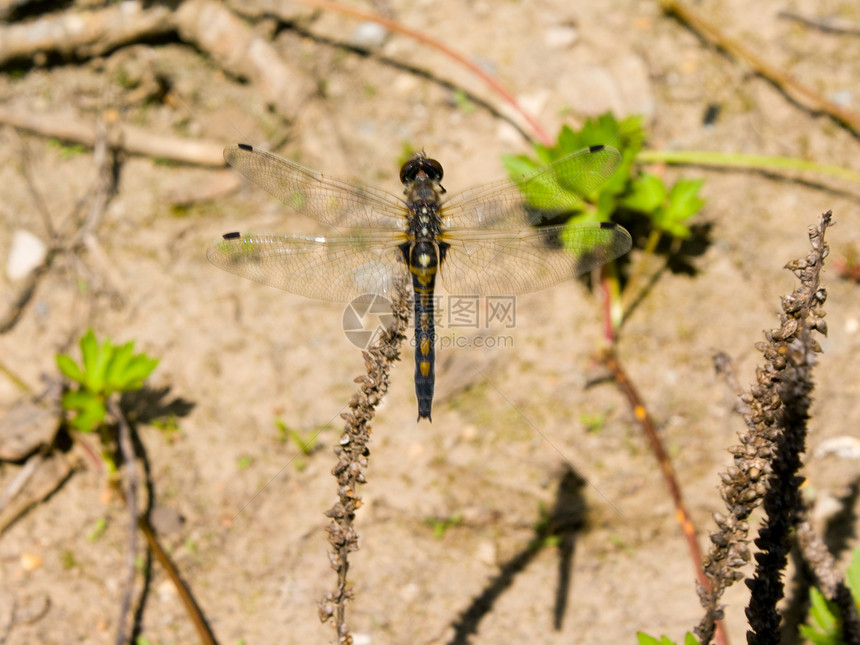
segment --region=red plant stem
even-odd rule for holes
[[[549,146],[553,145],[553,140],[543,129],[536,120],[521,107],[514,96],[505,89],[503,85],[467,57],[439,41],[420,32],[409,28],[400,23],[382,16],[345,6],[329,0],[299,0],[304,4],[334,11],[360,19],[374,22],[381,25],[394,32],[400,33],[416,40],[442,52],[456,61],[483,80],[521,115],[533,130],[543,144]]]
[[[701,565],[703,557],[698,542],[695,528],[685,504],[681,490],[673,467],[653,422],[645,407],[639,394],[618,360],[614,348],[610,347],[603,352],[602,360],[612,374],[619,388],[625,394],[637,420],[642,428],[661,469],[666,484],[675,506],[676,518],[681,527],[692,559],[695,564],[697,578],[700,585],[710,591],[710,582],[705,575]],[[715,641],[722,645],[727,645],[728,641],[721,622],[717,622]]]

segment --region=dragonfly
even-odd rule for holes
[[[431,418],[435,381],[435,346],[434,297],[437,276],[449,294],[476,296],[511,296],[540,290],[592,270],[628,252],[633,242],[627,230],[613,223],[547,224],[584,207],[584,197],[594,192],[617,169],[622,155],[610,146],[593,146],[566,156],[515,181],[504,180],[475,187],[448,198],[442,185],[443,167],[422,151],[413,155],[400,169],[403,197],[382,190],[334,178],[248,144],[235,144],[224,148],[225,161],[245,177],[297,211],[331,228],[331,234],[318,235],[227,232],[207,250],[207,258],[216,266],[234,274],[308,298],[340,302],[391,292],[402,278],[412,279],[415,335],[415,389],[418,406],[418,421]]]

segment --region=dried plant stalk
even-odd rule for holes
[[[319,615],[322,622],[334,618],[338,645],[351,645],[352,639],[345,618],[346,603],[352,595],[352,589],[347,585],[348,553],[358,550],[358,538],[353,525],[355,514],[362,502],[357,493],[358,484],[366,483],[365,470],[369,453],[370,424],[376,408],[388,390],[390,370],[394,362],[399,359],[399,347],[404,339],[410,315],[412,299],[407,283],[403,279],[393,293],[392,308],[394,319],[389,327],[364,354],[367,373],[356,379],[361,386],[349,403],[349,411],[341,415],[346,421],[345,430],[335,449],[338,462],[332,471],[338,482],[338,500],[326,514],[332,521],[327,529],[332,549],[329,553],[330,562],[338,577],[336,591],[327,593],[320,603]]]
[[[706,613],[695,631],[701,643],[709,643],[713,637],[715,622],[723,617],[719,600],[726,588],[745,576],[740,570],[750,560],[748,515],[761,503],[767,516],[755,542],[759,550],[755,555],[756,567],[754,577],[746,582],[752,592],[747,614],[749,622],[748,643],[778,643],[780,622],[776,607],[784,592],[782,573],[786,565],[790,530],[796,524],[800,503],[799,487],[803,480],[798,474],[804,449],[815,353],[822,351],[813,334],[814,330],[825,335],[827,330],[822,307],[827,292],[819,286],[819,276],[828,248],[824,241],[825,230],[831,225],[831,214],[828,210],[808,232],[812,249],[806,257],[785,265],[801,280],[798,288],[781,302],[780,327],[765,332],[766,342],[756,344],[766,361],[757,371],[756,382],[741,398],[750,411],[745,416],[747,428],[739,435],[740,445],[733,447],[734,463],[722,476],[721,493],[727,507],[727,514],[716,513],[714,518],[719,529],[711,534],[712,549],[703,562],[704,571],[713,584],[710,593],[700,586],[699,593]]]

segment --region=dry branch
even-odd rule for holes
[[[38,60],[52,53],[71,58],[87,59],[145,39],[177,32],[183,40],[194,44],[230,74],[249,81],[258,87],[266,102],[285,118],[290,118],[315,91],[315,83],[304,74],[287,63],[267,40],[257,34],[222,3],[214,0],[187,0],[174,11],[158,3],[147,9],[142,2],[127,0],[104,9],[56,14],[30,22],[0,27],[0,65],[16,60]]]
[[[181,5],[176,14],[177,26],[183,40],[194,43],[209,55],[228,73],[248,80],[258,87],[264,99],[286,118],[290,118],[315,90],[315,85],[308,76],[287,65],[271,44],[257,34],[221,3],[213,0],[189,0]]]
[[[110,142],[113,148],[123,150],[130,153],[198,165],[220,167],[225,165],[223,157],[223,145],[216,142],[186,139],[167,135],[160,135],[140,127],[124,124],[117,124],[116,141]],[[52,137],[73,143],[78,143],[91,148],[95,146],[97,139],[97,130],[94,124],[67,114],[35,114],[0,107],[0,123],[48,137]]]
[[[0,30],[0,65],[14,60],[31,59],[53,52],[68,57],[84,59],[104,54],[121,46],[174,30],[173,12],[165,5],[155,4],[150,8],[145,9],[143,3],[124,1],[96,11],[73,11],[52,15],[29,22],[4,26]]]

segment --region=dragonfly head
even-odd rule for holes
[[[441,182],[443,175],[443,169],[441,165],[438,161],[427,157],[425,153],[422,151],[413,155],[402,167],[400,173],[400,181],[407,187],[417,179],[428,179],[436,183]],[[423,178],[419,176],[423,174]]]

